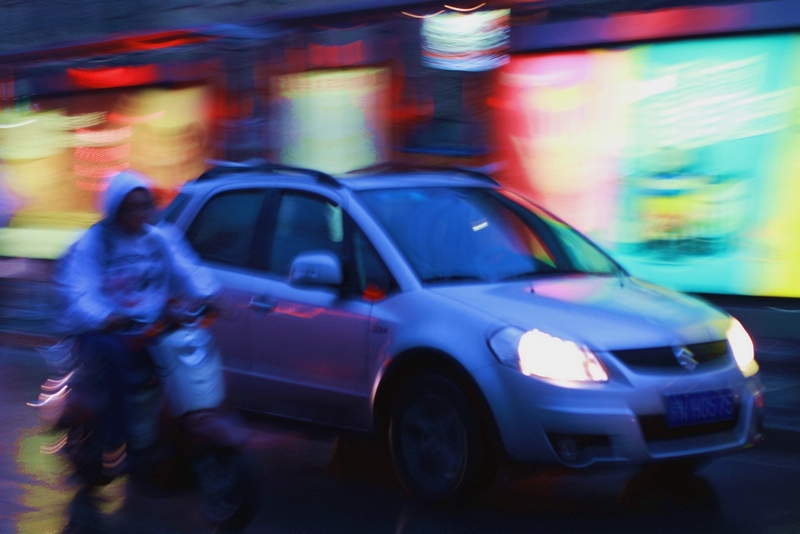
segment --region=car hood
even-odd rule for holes
[[[535,328],[552,335],[586,345],[596,350],[606,350],[687,344],[723,339],[731,320],[726,313],[698,299],[632,278],[622,277],[576,274],[562,275],[517,283],[442,286],[431,289],[436,293],[495,317],[501,322],[527,330]]]

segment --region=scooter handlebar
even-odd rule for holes
[[[218,314],[216,308],[209,304],[203,304],[191,311],[181,310],[169,310],[160,318],[155,321],[150,322],[132,318],[128,318],[128,322],[121,328],[117,329],[120,334],[134,336],[149,338],[155,337],[167,331],[173,330],[184,326],[195,327],[193,326],[205,327],[209,326],[216,318]]]

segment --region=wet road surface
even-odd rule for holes
[[[405,496],[379,456],[359,442],[290,428],[265,419],[254,418],[249,421],[257,431],[253,447],[264,485],[261,511],[245,532],[293,534],[416,534],[620,532],[698,532],[788,534],[800,533],[800,452],[791,436],[775,443],[717,459],[695,475],[671,476],[667,474],[629,471],[590,475],[541,474],[527,479],[512,481],[502,478],[484,500],[466,509],[436,511],[422,508]],[[35,399],[47,371],[34,351],[0,346],[0,533],[59,533],[66,521],[65,510],[75,490],[67,481],[69,471],[59,456],[41,454],[40,446],[57,438],[47,432],[37,412],[24,403]],[[197,499],[190,492],[158,499],[130,491],[123,477],[103,490],[103,507],[110,532],[167,534],[210,533],[215,530],[203,519]]]

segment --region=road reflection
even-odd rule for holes
[[[326,469],[326,475],[349,487],[355,484],[371,489],[370,500],[379,492],[385,492],[384,506],[388,499],[397,504],[392,532],[396,534],[439,533],[528,533],[533,529],[556,533],[590,532],[603,533],[633,532],[638,533],[667,532],[731,532],[722,517],[719,500],[711,485],[702,474],[696,474],[686,467],[671,464],[663,467],[638,470],[611,471],[586,475],[565,470],[554,470],[514,479],[499,477],[492,491],[480,502],[458,508],[439,510],[421,506],[405,496],[387,464],[388,457],[355,438],[339,439],[334,445]],[[325,532],[345,532],[356,525],[344,523]],[[362,506],[372,502],[361,500]],[[346,505],[340,512],[345,515]]]
[[[22,433],[15,446],[15,457],[17,469],[21,481],[18,485],[21,511],[16,518],[16,533],[21,534],[59,533],[66,523],[66,509],[77,491],[68,482],[70,467],[68,463],[58,455],[41,453],[41,446],[50,444],[59,437],[38,426]],[[124,501],[124,479],[119,479],[103,489],[98,496],[103,514],[113,514],[120,509]]]
[[[332,441],[293,435],[279,440],[263,438],[264,447],[258,452],[265,474],[264,510],[246,532],[260,532],[267,528],[279,532],[347,533],[368,531],[398,534],[439,533],[524,533],[533,529],[551,532],[668,532],[723,531],[718,498],[705,477],[685,471],[649,470],[595,475],[541,474],[517,480],[499,479],[491,493],[479,502],[464,508],[439,510],[423,507],[406,497],[390,470],[387,456],[365,446],[361,441]],[[69,467],[58,455],[41,454],[40,448],[55,438],[41,426],[25,429],[15,446],[20,510],[15,519],[16,533],[59,533],[66,521],[66,510],[75,492],[68,483]],[[192,509],[186,495],[170,495],[158,500],[127,494],[124,477],[103,489],[101,500],[108,525],[150,525],[154,532],[188,533],[208,525],[176,511]]]
[[[461,509],[432,510],[409,500],[394,477],[387,454],[352,436],[338,439],[285,427],[270,419],[249,418],[258,436],[254,452],[264,476],[263,510],[246,532],[310,533],[323,534],[365,532],[403,534],[529,533],[533,530],[557,533],[578,532],[727,532],[718,497],[704,476],[678,470],[617,471],[583,476],[567,472],[539,474],[519,479],[499,478],[492,491],[482,501]],[[60,532],[66,522],[66,510],[76,491],[69,483],[70,466],[58,455],[42,454],[41,448],[59,439],[25,402],[36,397],[40,362],[29,361],[25,378],[10,371],[0,378],[0,414],[5,421],[0,439],[4,453],[0,465],[4,493],[0,502],[0,531],[36,534]],[[130,492],[124,477],[102,490],[101,500],[108,524],[118,528],[112,532],[184,533],[211,532],[192,495],[172,492],[158,499]]]
[[[708,521],[720,518],[720,507],[718,499],[710,484],[702,477],[679,468],[672,472],[665,470],[646,470],[633,476],[626,485],[619,499],[620,508],[627,518],[658,520],[665,517],[679,517],[694,524],[699,520]]]

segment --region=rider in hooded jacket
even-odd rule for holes
[[[167,313],[169,303],[175,300],[209,303],[213,301],[220,287],[208,271],[198,264],[196,255],[178,232],[148,223],[154,211],[153,198],[145,176],[131,170],[124,170],[111,179],[103,199],[103,219],[92,226],[73,244],[58,264],[54,280],[63,308],[57,323],[60,331],[75,338],[77,359],[89,378],[83,389],[93,395],[92,454],[76,463],[76,477],[86,491],[109,481],[131,464],[131,455],[150,447],[156,440],[160,403],[155,372],[146,347],[126,335],[123,329],[133,321],[152,323]]]

